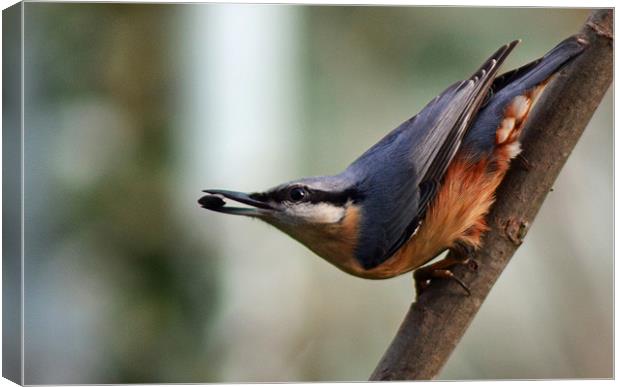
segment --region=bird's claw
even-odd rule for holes
[[[424,267],[414,272],[414,274],[416,293],[418,297],[431,285],[433,279],[446,279],[454,281],[467,293],[467,296],[471,296],[471,291],[467,285],[448,268],[440,268],[441,261],[428,267]],[[456,263],[450,266],[459,265],[463,265],[473,272],[477,272],[479,265],[477,261],[471,258],[468,258],[464,260]]]

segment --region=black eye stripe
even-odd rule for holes
[[[301,186],[290,186],[275,191],[271,191],[263,193],[256,193],[249,195],[253,199],[264,201],[272,201],[277,203],[281,203],[287,201],[291,201],[290,193],[292,189],[299,187],[300,188],[304,188],[307,193],[302,202],[319,203],[327,203],[341,206],[348,202],[348,201],[357,202],[364,197],[354,188],[336,192],[324,191]]]
[[[347,191],[339,192],[330,192],[317,190],[313,190],[308,198],[311,203],[319,203],[324,202],[337,205],[344,205],[349,199],[349,194]]]

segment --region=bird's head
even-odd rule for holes
[[[305,245],[320,256],[348,272],[355,270],[351,265],[356,266],[355,252],[358,242],[361,217],[360,207],[364,196],[345,175],[336,175],[301,179],[283,184],[263,192],[247,193],[213,189],[203,190],[207,195],[200,198],[198,202],[203,208],[227,214],[240,215],[259,219],[276,227]]]

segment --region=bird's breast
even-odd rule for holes
[[[312,222],[306,223],[301,227],[288,227],[276,224],[275,225],[303,244],[315,253],[344,271],[357,276],[362,268],[355,256],[355,250],[358,243],[359,227],[361,219],[361,215],[359,207],[352,203],[347,203],[343,217],[337,222],[330,222],[320,223]]]

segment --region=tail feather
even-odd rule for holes
[[[505,89],[514,88],[525,90],[532,88],[548,79],[552,75],[558,71],[573,58],[580,54],[584,49],[587,43],[582,39],[573,35],[561,42],[544,56],[519,68],[505,73],[497,77],[494,82],[492,88],[496,94]]]
[[[489,97],[463,141],[465,149],[470,149],[470,154],[487,154],[498,150],[496,146],[503,145],[508,149],[505,156],[509,159],[518,154],[519,150],[518,138],[531,110],[542,92],[552,77],[565,65],[584,50],[587,43],[578,37],[570,37],[557,45],[543,57],[519,68],[503,74],[495,79],[492,88],[493,94]]]

